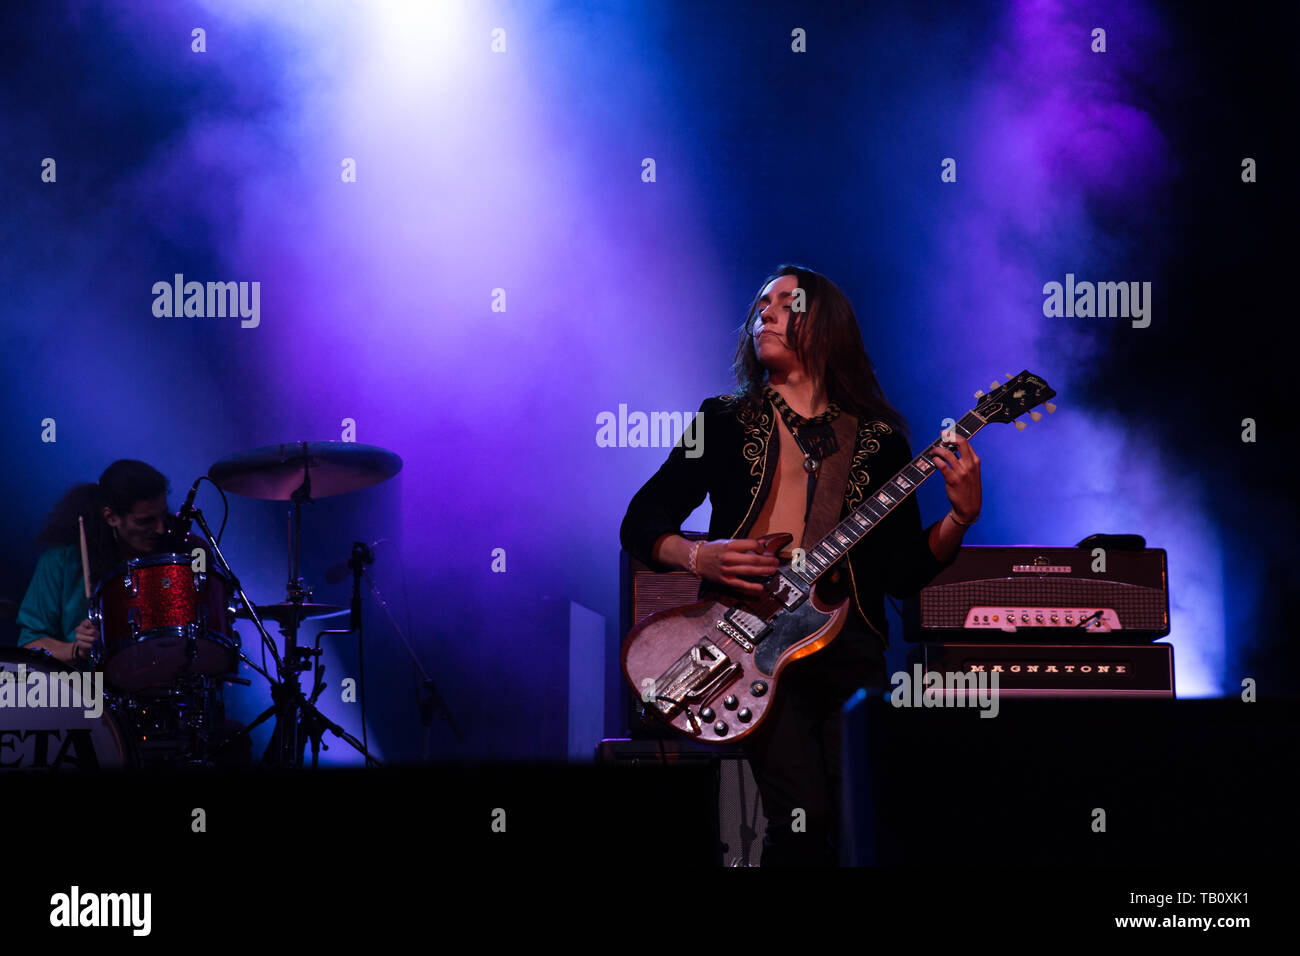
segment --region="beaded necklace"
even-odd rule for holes
[[[781,395],[769,385],[764,385],[764,394],[775,406],[804,455],[804,468],[811,475],[816,475],[822,460],[837,451],[839,446],[830,423],[838,416],[841,410],[836,403],[831,402],[823,413],[810,418],[804,418],[795,413]]]

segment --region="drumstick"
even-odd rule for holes
[[[89,600],[91,596],[91,586],[87,543],[84,522],[84,517],[79,516],[80,550],[83,569],[83,575],[85,596]]]

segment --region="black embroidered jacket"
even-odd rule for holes
[[[653,544],[664,534],[680,533],[681,523],[709,496],[712,505],[709,540],[745,537],[756,519],[770,489],[781,443],[773,438],[778,413],[770,401],[765,400],[760,411],[728,397],[706,398],[700,408],[703,424],[698,457],[690,458],[680,440],[663,465],[633,497],[619,531],[623,546],[632,556],[658,570],[669,569],[651,558]],[[931,553],[914,494],[903,501],[850,551],[848,559],[856,611],[888,647],[883,593],[902,598],[914,594],[946,566]],[[883,421],[859,422],[840,519],[912,458],[907,441]],[[702,597],[717,585],[702,582]]]

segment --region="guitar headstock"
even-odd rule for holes
[[[1057,407],[1049,401],[1057,394],[1042,378],[1031,373],[1026,370],[1015,376],[1007,375],[1004,383],[993,382],[988,393],[977,391],[974,396],[980,400],[974,409],[986,422],[1010,423],[1028,411],[1036,422],[1042,415],[1032,410],[1041,405],[1045,406],[1049,413],[1054,412]],[[1016,427],[1023,430],[1025,423],[1016,421]]]

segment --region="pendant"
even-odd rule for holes
[[[808,455],[805,455],[804,463],[803,464],[806,471],[810,474],[816,474],[819,467],[820,462]]]

